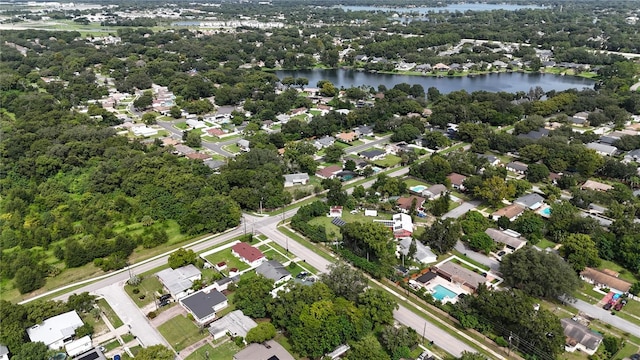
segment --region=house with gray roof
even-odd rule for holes
[[[520,197],[513,202],[518,205],[522,206],[527,209],[533,210],[537,209],[544,204],[544,198],[540,195],[536,193],[530,193],[532,194],[527,194]]]
[[[284,187],[289,187],[297,185],[304,185],[308,183],[309,181],[309,175],[306,173],[297,173],[295,174],[285,174],[284,177],[285,181],[284,182]]]
[[[434,200],[439,198],[442,194],[444,194],[447,190],[446,186],[441,184],[436,184],[424,190],[421,195],[426,198],[430,200]]]
[[[251,151],[250,150],[250,144],[249,140],[243,139],[241,139],[237,141],[237,144],[240,149],[241,150],[245,152]]]
[[[599,143],[593,142],[586,144],[586,148],[591,149],[597,151],[595,152],[603,156],[611,156],[615,155],[618,151],[618,148],[614,146]]]
[[[180,299],[180,303],[187,311],[193,315],[194,319],[198,324],[203,325],[207,324],[214,320],[216,315],[216,312],[228,306],[228,301],[225,295],[217,290],[213,289],[206,291],[204,289],[190,295],[187,297]]]
[[[7,346],[0,344],[0,360],[9,360],[9,350],[8,350]]]
[[[194,281],[201,279],[201,272],[194,265],[190,264],[189,265],[175,269],[166,269],[161,271],[156,274],[160,281],[167,290],[175,299],[179,299],[188,295]]]
[[[511,162],[506,165],[506,169],[509,171],[519,174],[524,175],[528,169],[528,165],[521,162],[515,161],[516,162]]]
[[[319,139],[316,139],[313,145],[318,149],[320,149],[328,147],[334,144],[335,140],[336,139],[332,136],[325,136]]]
[[[578,322],[570,318],[563,318],[561,321],[561,325],[563,329],[563,332],[566,338],[565,349],[568,352],[580,351],[592,356],[601,344],[603,339],[603,335],[592,330]]]
[[[373,150],[368,150],[360,152],[359,155],[364,158],[371,161],[375,161],[380,159],[386,155],[386,152],[380,149],[371,149]]]
[[[425,264],[433,263],[437,261],[437,257],[430,248],[429,246],[426,246],[419,241],[415,240],[410,237],[404,237],[397,240],[396,253],[399,257],[401,255],[408,256],[409,250],[413,241],[415,241],[416,251],[412,258],[419,262]]]
[[[640,162],[640,149],[637,149],[630,151],[626,154],[624,156],[624,161],[627,162]]]
[[[236,337],[240,336],[244,338],[250,330],[257,326],[257,324],[254,320],[247,316],[240,310],[235,310],[216,321],[211,324],[208,330],[215,340],[222,338],[228,334],[232,337]]]
[[[256,268],[256,273],[274,281],[275,285],[280,283],[285,282],[291,279],[291,275],[289,271],[281,263],[276,260],[271,260],[264,262]]]
[[[273,340],[270,340],[263,343],[254,343],[250,344],[242,350],[233,356],[233,360],[294,360],[293,356],[280,344]]]
[[[373,127],[365,125],[362,126],[356,127],[354,130],[356,134],[360,137],[361,136],[374,136]]]
[[[497,229],[493,228],[488,228],[485,232],[488,236],[496,242],[502,244],[512,251],[516,251],[525,246],[527,242],[527,240],[520,236],[520,234],[514,231],[510,230],[501,231]]]

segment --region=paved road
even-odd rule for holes
[[[474,201],[469,201],[465,202],[456,208],[448,212],[441,217],[444,219],[448,218],[452,218],[456,219],[471,210],[474,209],[481,204],[481,201],[477,200],[472,200]]]
[[[223,145],[224,146],[230,145],[236,143],[238,139],[232,139],[228,140],[219,142],[212,142],[202,141],[202,146],[212,151],[225,157],[232,157],[235,155],[223,149]],[[173,122],[163,121],[157,121],[157,124],[174,135],[178,136],[182,139],[182,131],[176,128],[173,124]]]
[[[130,327],[132,334],[136,335],[143,346],[160,345],[170,346],[163,337],[147,320],[145,316],[124,290],[124,282],[119,282],[98,290],[95,293],[104,297],[124,323]]]
[[[359,152],[370,148],[374,146],[382,144],[388,142],[391,136],[392,135],[386,135],[376,140],[367,142],[367,143],[360,145],[351,146],[344,149],[345,153],[348,154],[358,153]]]
[[[578,299],[577,298],[575,303],[571,303],[570,305],[591,317],[598,319],[619,329],[634,335],[635,336],[640,336],[640,325],[637,323],[633,323],[614,315],[607,311],[599,307]]]
[[[477,262],[489,267],[493,271],[499,273],[500,263],[495,259],[482,254],[467,248],[463,242],[459,240],[455,245],[455,249],[469,258]]]

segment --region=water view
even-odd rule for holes
[[[364,85],[376,88],[381,85],[391,88],[399,83],[418,84],[423,86],[425,90],[431,87],[435,87],[443,93],[448,93],[453,91],[464,90],[471,92],[483,90],[493,92],[503,91],[514,93],[520,91],[527,91],[531,88],[539,86],[545,91],[562,91],[573,88],[580,90],[584,88],[593,88],[595,81],[578,77],[549,74],[505,73],[495,73],[470,77],[446,77],[416,76],[396,74],[387,74],[373,73],[348,69],[312,69],[310,70],[288,70],[276,71],[276,75],[281,79],[287,76],[308,78],[310,87],[315,87],[318,81],[323,80],[331,81],[338,88],[346,88]]]

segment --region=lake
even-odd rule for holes
[[[389,7],[367,6],[350,6],[342,5],[338,7],[346,11],[377,11],[403,13],[418,13],[423,14],[431,12],[455,12],[478,11],[506,10],[513,11],[523,9],[545,9],[545,6],[533,5],[498,4],[476,3],[460,3],[456,4],[451,4],[441,7]]]
[[[436,87],[442,94],[465,89],[469,93],[482,90],[493,92],[503,91],[513,93],[520,91],[527,92],[531,87],[541,86],[545,92],[553,90],[560,91],[575,88],[580,90],[584,88],[593,88],[595,81],[583,78],[571,76],[562,76],[553,74],[525,73],[514,72],[510,73],[493,73],[485,75],[477,75],[473,77],[448,77],[416,76],[396,74],[387,74],[373,73],[348,69],[312,69],[308,70],[282,70],[274,72],[281,79],[288,76],[308,78],[310,87],[315,87],[319,80],[329,80],[338,88],[366,85],[376,88],[381,85],[391,88],[399,83],[418,84],[422,85],[426,91],[430,87]]]

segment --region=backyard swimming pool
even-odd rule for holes
[[[539,214],[543,216],[548,217],[551,215],[551,207],[548,206],[538,211]]]
[[[428,188],[427,187],[423,185],[418,185],[408,188],[412,191],[418,193],[423,193],[421,192]]]
[[[457,293],[456,293],[441,285],[436,285],[433,289],[434,293],[431,295],[437,300],[441,301],[445,298],[454,299],[457,297]]]

